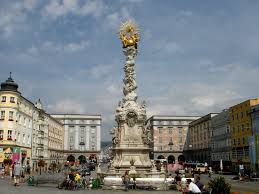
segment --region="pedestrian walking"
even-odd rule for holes
[[[14,177],[14,186],[18,186],[19,184],[20,179],[21,167],[19,162],[17,162],[14,167],[13,173]]]

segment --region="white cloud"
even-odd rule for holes
[[[35,0],[23,0],[19,1],[14,1],[11,3],[9,3],[4,6],[0,7],[0,35],[2,34],[5,38],[9,38],[11,36],[17,31],[26,29],[28,25],[26,23],[28,18],[27,13],[35,8],[37,4]]]
[[[64,100],[60,100],[55,104],[51,104],[47,106],[48,112],[53,113],[66,113],[77,114],[84,113],[85,111],[84,106],[81,106],[85,103],[81,102],[75,100],[77,99],[62,99]]]
[[[82,41],[79,43],[69,43],[64,45],[64,51],[67,52],[77,52],[85,49],[89,47],[90,46],[90,42],[88,41]]]
[[[84,1],[84,3],[80,4],[78,0],[53,0],[47,5],[46,5],[43,11],[43,15],[48,16],[55,18],[69,14],[84,16],[91,16],[98,17],[104,14],[106,7],[102,1],[100,0],[93,1],[89,0]]]
[[[193,14],[191,11],[187,10],[182,10],[178,13],[180,13],[180,15],[188,17],[192,16]]]
[[[102,65],[96,65],[94,66],[90,69],[85,71],[89,76],[96,79],[100,78],[104,78],[103,77],[108,75],[112,75],[112,70],[114,69],[114,65],[112,64],[104,64],[106,65],[100,64]]]
[[[119,0],[123,3],[141,3],[145,0]]]
[[[80,42],[71,42],[63,44],[59,43],[56,43],[48,40],[48,41],[43,42],[43,44],[38,47],[33,46],[28,49],[27,52],[28,53],[32,55],[36,55],[40,53],[38,52],[41,51],[49,53],[61,53],[63,52],[68,53],[72,53],[79,52],[85,49],[89,48],[90,44],[91,45],[90,41],[87,41],[83,40]]]
[[[169,42],[164,45],[164,50],[169,53],[184,53],[184,50],[183,49],[178,43],[174,42]]]
[[[107,29],[114,29],[112,30],[118,29],[118,28],[121,23],[122,22],[128,19],[132,19],[131,16],[131,15],[127,7],[123,6],[122,6],[120,10],[116,12],[111,13],[107,15],[106,16],[104,24],[104,27]]]

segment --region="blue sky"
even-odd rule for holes
[[[136,68],[139,100],[146,100],[148,116],[155,114],[194,115],[202,115],[207,113],[220,111],[244,99],[258,97],[259,79],[259,27],[258,23],[259,13],[259,1],[239,1],[235,0],[223,1],[177,1],[165,0],[161,1],[141,0],[100,0],[96,1],[84,0],[0,0],[0,81],[6,80],[10,71],[14,72],[13,77],[19,85],[22,95],[35,102],[39,97],[43,101],[45,109],[50,113],[75,113],[102,114],[103,122],[103,140],[109,140],[108,131],[115,125],[114,114],[117,103],[122,97],[124,57],[118,35],[118,28],[121,22],[131,17],[139,24],[141,31],[141,40],[139,44],[139,53],[136,59]]]

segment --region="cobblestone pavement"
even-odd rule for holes
[[[127,192],[123,191],[113,190],[101,190],[103,189],[95,190],[80,190],[74,191],[60,190],[56,188],[56,184],[51,184],[53,185],[47,184],[41,185],[37,187],[33,186],[27,186],[27,183],[23,183],[18,187],[14,187],[9,177],[8,178],[2,179],[0,177],[0,194],[32,194],[36,193],[37,194],[60,194],[75,193],[79,194],[83,193],[100,194],[115,194],[130,193],[134,194],[151,193],[157,194],[164,193],[176,194],[180,194],[182,192],[172,191],[153,191],[135,190],[131,190]],[[236,181],[232,180],[233,175],[226,176],[225,174],[225,179],[230,183],[232,187],[232,191],[236,191],[239,194],[259,194],[259,182],[244,182]],[[201,179],[206,185],[210,179],[207,175],[201,175]],[[213,178],[220,175],[213,175],[212,179]]]
[[[95,194],[126,194],[124,193],[133,194],[151,193],[158,194],[166,193],[175,194],[179,194],[182,192],[172,191],[151,191],[135,190],[131,190],[127,192],[126,191],[118,190],[101,190],[103,189],[95,190],[80,190],[72,191],[64,190],[60,190],[55,187],[55,185],[42,185],[37,187],[33,186],[29,186],[25,183],[17,187],[14,187],[11,183],[9,178],[7,179],[0,179],[0,194],[50,194],[69,194],[67,193],[84,194],[88,193]]]

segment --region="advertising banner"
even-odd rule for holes
[[[14,147],[13,150],[12,159],[15,163],[16,162],[20,160],[20,148],[18,147]]]

